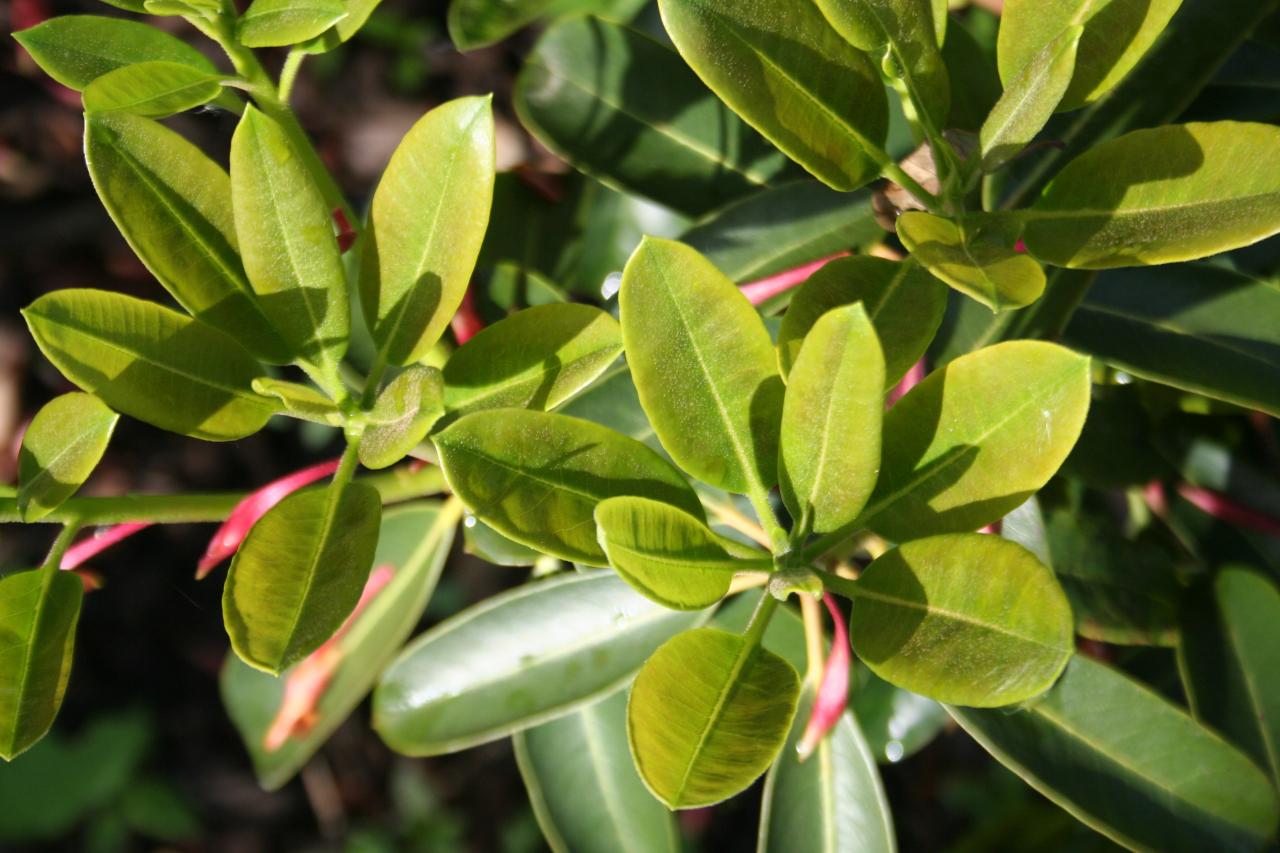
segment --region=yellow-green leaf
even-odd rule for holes
[[[148,117],[165,117],[208,103],[220,94],[224,75],[208,72],[184,63],[165,61],[152,61],[124,66],[94,79],[84,90],[83,101],[86,112],[95,113],[121,112]]]
[[[1046,275],[1038,262],[1028,255],[1015,252],[1001,221],[975,215],[961,220],[952,220],[920,211],[908,211],[897,219],[897,234],[914,258],[936,277],[995,311],[999,311],[1026,306],[1038,299],[1045,289]]]
[[[989,172],[1000,168],[1032,141],[1049,120],[1071,81],[1082,29],[1079,25],[1074,25],[1050,42],[1007,83],[1004,93],[989,114],[980,131],[980,148],[983,169]]]
[[[236,21],[236,37],[242,45],[253,48],[287,46],[301,43],[319,36],[348,14],[344,0],[255,0]]]
[[[358,449],[359,457],[363,465],[372,469],[386,468],[398,462],[426,438],[428,432],[444,413],[444,386],[440,371],[436,368],[417,365],[408,368],[398,376],[379,394],[373,409],[368,416],[368,424]]]
[[[17,504],[24,521],[29,522],[40,519],[56,508],[79,488],[93,471],[105,451],[119,416],[94,396],[80,392],[72,392],[56,398],[43,406],[23,433],[19,459],[19,484]]]

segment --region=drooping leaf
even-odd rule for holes
[[[1280,590],[1261,573],[1242,567],[1228,567],[1218,573],[1210,589],[1197,588],[1184,604],[1178,658],[1193,717],[1227,736],[1269,773],[1273,781],[1280,778],[1280,690],[1273,675],[1280,670],[1276,632],[1280,627]]]
[[[60,707],[70,674],[76,627],[83,594],[83,585],[76,575],[48,568],[17,572],[0,579],[0,759],[11,761],[39,740],[49,729]]]
[[[405,370],[382,390],[368,416],[368,423],[358,450],[361,463],[371,469],[387,468],[399,461],[424,440],[432,427],[444,414],[444,380],[437,368],[414,365]]]
[[[977,216],[955,221],[920,211],[908,211],[897,219],[897,234],[914,258],[936,277],[996,312],[1029,305],[1044,292],[1046,278],[1043,270],[1033,257],[1015,252],[1000,221]]]
[[[849,45],[828,23],[811,0],[743,0],[730,4],[699,0],[661,0],[659,7],[668,34],[687,63],[724,102],[786,154],[832,188],[844,191],[857,189],[878,173],[888,126],[887,100],[878,73],[866,56]]]
[[[1280,155],[1280,127],[1246,122],[1210,122],[1168,126],[1136,131],[1100,144],[1065,166],[1030,209],[1021,213],[1025,221],[1024,239],[1029,250],[1047,263],[1074,268],[1091,269],[1170,263],[1197,259],[1254,243],[1280,231],[1280,176],[1260,165]]]
[[[127,241],[154,276],[190,314],[232,336],[262,360],[279,365],[293,360],[294,354],[265,317],[246,278],[238,251],[233,218],[229,175],[189,141],[155,121],[123,114],[87,116],[84,145],[89,171],[101,201]]]
[[[152,61],[122,67],[94,79],[84,90],[83,99],[86,112],[99,113],[123,112],[142,116],[165,117],[208,103],[221,93],[223,75],[204,71],[186,64],[167,61]]]
[[[83,90],[96,78],[113,70],[136,63],[163,61],[182,63],[210,74],[217,73],[213,64],[198,50],[170,34],[141,22],[90,15],[66,15],[52,18],[13,35],[49,76],[72,89]]]
[[[350,308],[341,256],[334,233],[331,211],[300,155],[279,123],[250,105],[245,110],[231,142],[231,187],[235,226],[247,276],[268,319],[305,362],[329,374],[345,354],[350,325]]]
[[[980,130],[980,148],[983,169],[989,172],[1000,168],[1032,141],[1049,120],[1071,82],[1076,60],[1077,50],[1083,30],[1080,25],[1071,25],[1051,41],[1014,76],[1008,82],[1003,95],[995,105]]]
[[[621,687],[664,640],[704,620],[706,613],[677,613],[648,601],[611,573],[576,573],[506,591],[441,623],[407,646],[382,676],[374,697],[374,727],[391,748],[404,754],[431,755],[452,752],[494,740],[562,716]]]
[[[277,675],[318,647],[335,632],[351,612],[359,598],[372,565],[377,544],[382,502],[375,489],[359,482],[341,486],[297,491],[276,505],[253,526],[232,563],[224,589],[222,614],[234,651],[246,664]]]
[[[1146,687],[1090,659],[1076,655],[1052,691],[1015,711],[947,708],[959,724],[1001,762],[1050,799],[1099,832],[1128,848],[1172,851],[1257,850],[1274,831],[1277,818],[1276,794],[1263,774],[1244,755]]]
[[[944,729],[948,719],[945,709],[935,701],[895,686],[881,679],[864,666],[858,666],[855,671],[850,693],[850,708],[872,754],[878,763],[897,763],[923,749]]]
[[[637,31],[593,18],[571,18],[548,29],[526,61],[516,85],[515,102],[523,124],[550,148],[587,174],[697,216],[768,185],[788,170],[790,162],[711,94],[676,52]]]
[[[780,752],[795,714],[800,685],[795,670],[785,660],[744,637],[709,627],[687,631],[669,640],[650,657],[635,679],[628,707],[628,734],[637,767],[649,790],[671,810],[712,805],[742,791],[764,772]]]
[[[857,850],[872,853],[891,853],[896,850],[892,819],[874,757],[852,713],[846,712],[803,764],[795,752],[813,704],[812,689],[803,690],[790,735],[765,781],[758,848],[763,853],[813,853],[837,850]]]
[[[527,308],[485,328],[454,352],[444,367],[445,404],[449,412],[463,414],[484,409],[516,407],[550,410],[564,403],[607,369],[622,351],[621,331],[615,319],[594,307],[579,304],[562,303]]]
[[[772,569],[772,560],[767,558],[755,562],[733,558],[717,535],[698,518],[668,504],[640,497],[616,497],[600,502],[594,513],[600,545],[614,570],[641,594],[665,606],[681,610],[697,610],[710,606],[725,596],[736,571]]]
[[[1012,341],[988,347],[957,359],[933,373],[893,406],[884,419],[882,464],[876,490],[862,516],[871,527],[896,542],[934,534],[974,530],[992,522],[1014,508],[1045,484],[1066,458],[1083,426],[1090,399],[1089,360],[1057,345],[1034,341]]]
[[[784,316],[777,335],[778,361],[784,376],[790,374],[805,338],[819,318],[834,308],[861,302],[873,325],[883,353],[885,390],[891,389],[923,355],[941,322],[946,305],[947,288],[914,261],[896,262],[869,256],[836,259],[812,275],[795,293]]]
[[[41,351],[71,381],[96,396],[114,410],[167,430],[211,441],[235,440],[251,434],[262,428],[271,415],[271,407],[251,390],[251,382],[263,372],[251,355],[230,338],[211,327],[159,305],[120,294],[93,290],[67,289],[44,295],[22,312]]]
[[[758,314],[733,283],[692,248],[670,241],[646,238],[626,266],[619,295],[624,346],[641,402],[665,449],[680,466],[703,481],[726,490],[742,493],[767,491],[777,477],[777,431],[781,416],[782,388],[772,344]]]
[[[255,0],[238,19],[236,25],[237,40],[244,46],[254,48],[288,46],[305,42],[320,35],[347,15],[346,3],[341,0]]]
[[[620,850],[675,853],[681,848],[675,819],[645,787],[632,762],[626,735],[627,690],[620,690],[573,713],[517,733],[513,739],[517,762],[538,822],[551,848],[559,853],[609,853]],[[583,790],[599,794],[588,799],[582,797]]]
[[[55,509],[84,483],[102,458],[119,416],[93,395],[77,392],[60,395],[43,406],[23,433],[19,458],[19,484],[17,504],[25,522],[36,521]]]
[[[440,457],[440,463],[453,490],[474,514],[504,535],[549,555],[592,565],[606,565],[605,555],[597,541],[593,516],[597,503],[612,496],[633,495],[660,500],[700,518],[704,515],[695,493],[672,465],[643,444],[597,424],[562,415],[517,409],[505,409],[467,414],[433,437]]]
[[[807,334],[792,371],[786,391],[781,422],[778,476],[783,503],[802,529],[822,534],[842,527],[856,518],[873,491],[880,464],[880,429],[884,409],[885,367],[880,345],[870,319],[861,302],[833,309],[822,316]]]
[[[264,397],[273,398],[277,403],[277,411],[292,417],[332,426],[341,426],[343,422],[343,414],[334,401],[312,386],[271,378],[257,378],[252,383],[253,390]]]
[[[392,579],[364,609],[356,623],[336,642],[340,662],[315,706],[315,722],[272,752],[264,748],[264,739],[283,703],[289,671],[278,679],[246,665],[233,654],[227,656],[220,677],[221,696],[253,762],[259,783],[271,791],[284,785],[321,746],[372,689],[377,676],[390,661],[416,625],[431,596],[449,552],[457,520],[457,512],[446,511],[436,502],[420,502],[390,510],[382,517],[374,566],[392,565],[396,571]]]
[[[1181,4],[1183,0],[1068,0],[1047,4],[1032,0],[1008,0],[1002,12],[998,49],[1000,76],[1006,87],[1038,57],[1042,49],[1073,25],[1084,25],[1076,66],[1069,86],[1058,107],[1061,111],[1074,110],[1098,99],[1118,84],[1150,49]]]
[[[1062,671],[1074,649],[1071,609],[1051,570],[1022,546],[993,535],[968,533],[916,539],[885,554],[873,562],[849,591],[855,599],[850,640],[857,655],[880,677],[896,685],[940,701],[979,707],[994,707],[1021,702],[1046,690]]]
[[[438,341],[466,291],[487,226],[494,185],[494,131],[490,99],[469,97],[453,100],[425,114],[404,137],[383,174],[372,203],[360,277],[361,296],[367,322],[377,344],[392,364],[408,364],[421,358]]]

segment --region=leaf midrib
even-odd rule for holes
[[[603,770],[608,763],[601,743],[600,722],[596,718],[601,702],[587,707],[578,714],[583,732],[589,758],[589,764],[598,782],[606,812],[613,817],[608,823],[620,845],[619,849],[627,853],[637,849],[632,846],[630,835],[621,831],[627,815],[627,810],[611,775]],[[638,853],[646,853],[642,849]]]
[[[89,444],[98,436],[100,429],[90,428],[80,432],[68,443],[63,445],[47,463],[42,464],[39,470],[26,485],[23,489],[20,485],[19,498],[25,490],[30,501],[31,493],[46,478],[52,475],[52,468],[72,451],[77,451]],[[114,424],[117,415],[109,420]]]
[[[621,344],[603,344],[582,353],[568,362],[559,362],[554,366],[546,366],[545,362],[551,357],[558,357],[559,352],[549,354],[541,359],[541,366],[523,371],[514,377],[497,383],[488,383],[483,389],[461,399],[450,406],[450,410],[462,413],[469,411],[478,403],[500,395],[509,390],[524,385],[532,384],[539,387],[550,374],[568,374],[572,369],[608,350],[616,350],[614,356],[621,352]],[[452,387],[460,392],[464,391],[468,386],[456,385]],[[448,378],[447,373],[445,379],[447,388]]]
[[[928,614],[970,624],[983,629],[1050,650],[1060,655],[1070,653],[1070,646],[1057,646],[994,623],[928,602],[921,603],[897,596],[871,590],[861,583],[855,587],[857,598],[864,598],[886,604],[924,612]]]
[[[703,726],[694,747],[689,754],[689,758],[677,787],[674,799],[677,804],[682,800],[695,765],[696,765],[725,706],[736,692],[741,674],[760,646],[748,643],[741,637],[734,637],[739,643],[739,650],[723,684],[718,693],[716,701]]]

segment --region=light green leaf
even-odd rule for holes
[[[264,397],[275,398],[277,412],[296,418],[330,426],[341,426],[344,420],[343,413],[331,399],[311,386],[288,381],[269,378],[256,378],[252,383],[253,390]]]
[[[445,406],[452,413],[465,413],[485,409],[515,407],[549,410],[562,404],[588,385],[615,361],[622,350],[621,332],[615,319],[597,308],[579,304],[563,303],[526,308],[482,330],[454,352],[444,368]]]
[[[682,610],[698,610],[716,603],[726,594],[736,571],[773,569],[771,557],[753,561],[733,558],[719,537],[698,518],[668,504],[639,497],[616,497],[600,502],[594,513],[600,545],[614,570],[641,594],[667,607]]]
[[[1058,107],[1059,111],[1074,110],[1099,98],[1117,85],[1149,50],[1180,6],[1183,0],[1063,0],[1049,4],[1036,0],[1007,0],[1002,13],[998,44],[999,71],[1006,88],[1031,63],[1035,62],[1042,49],[1073,25],[1082,24],[1084,29],[1075,70],[1069,86]]]
[[[119,68],[136,63],[163,61],[182,63],[210,74],[217,73],[214,65],[198,50],[177,38],[152,26],[131,20],[90,15],[69,15],[52,18],[31,28],[14,33],[15,38],[51,78],[75,90],[82,90],[97,77]]]
[[[1001,311],[1028,305],[1037,300],[1044,291],[1046,279],[1043,269],[1031,256],[1015,252],[1002,221],[974,215],[962,220],[951,220],[920,211],[907,211],[897,219],[897,234],[914,258],[936,277],[995,311]]]
[[[784,605],[777,608],[762,637],[761,643],[764,648],[785,660],[798,672],[806,668],[806,645],[803,623],[798,611]],[[730,598],[718,607],[710,625],[733,633],[741,633],[746,630],[762,596],[768,593],[762,590],[749,590]]]
[[[781,414],[783,389],[771,341],[758,314],[734,284],[695,250],[673,241],[646,238],[625,267],[619,297],[624,346],[640,400],[664,448],[681,467],[701,480],[728,491],[764,493],[775,481],[777,469],[777,432]]]
[[[295,45],[313,39],[347,16],[346,4],[340,0],[255,0],[236,22],[236,40],[246,47],[257,48]]]
[[[232,211],[230,183],[227,173],[187,140],[155,121],[123,114],[86,116],[84,145],[89,171],[100,199],[133,250],[162,285],[192,315],[231,336],[265,362],[283,364],[292,361],[295,355],[268,322],[245,276],[238,251]]]
[[[994,535],[970,533],[944,535],[915,540],[892,550],[874,561],[847,592],[854,597],[851,638],[854,650],[875,674],[898,686],[940,701],[979,707],[995,707],[1021,702],[1046,690],[1060,674],[1074,650],[1073,621],[1069,604],[1053,573],[1024,547]]]
[[[330,208],[283,128],[275,120],[248,105],[231,142],[231,186],[235,225],[247,275],[266,316],[303,361],[327,374],[334,371],[346,350],[350,313],[345,274],[334,231]]]
[[[464,552],[493,565],[513,567],[533,567],[544,555],[532,548],[512,541],[472,515],[468,514],[464,521]]]
[[[551,26],[528,57],[516,84],[515,103],[523,124],[547,146],[582,171],[625,190],[636,192],[691,215],[701,215],[768,185],[792,167],[789,160],[737,117],[725,104],[711,94],[675,51],[634,30],[591,18],[575,18]]]
[[[363,28],[382,1],[380,0],[343,0],[346,13],[336,24],[315,38],[293,49],[310,54],[323,53],[333,49],[348,41]]]
[[[980,131],[980,147],[983,170],[990,172],[1000,168],[1032,141],[1049,120],[1071,82],[1079,43],[1083,29],[1078,25],[1072,25],[1051,41],[1009,81],[1003,95],[990,112]]]
[[[1002,517],[1045,484],[1066,458],[1083,427],[1090,399],[1089,360],[1059,346],[1042,342],[1014,341],[988,347],[955,360],[932,374],[894,405],[885,417],[882,463],[876,490],[862,516],[872,528],[896,542],[934,534],[975,530]]]
[[[288,671],[280,679],[247,666],[233,654],[228,655],[220,676],[221,696],[253,762],[259,783],[268,790],[280,789],[304,765],[371,690],[378,676],[417,625],[436,585],[451,547],[458,514],[433,502],[420,502],[390,510],[382,517],[374,566],[393,566],[395,574],[335,644],[341,661],[315,707],[315,722],[275,751],[267,751],[263,741],[284,701]]]
[[[834,31],[811,0],[742,0],[729,4],[705,0],[660,0],[659,7],[668,34],[687,63],[726,104],[786,154],[832,188],[843,191],[857,189],[879,173],[888,126],[887,102],[879,74],[869,60]]]
[[[272,414],[271,407],[251,390],[251,382],[263,372],[251,355],[230,338],[205,324],[153,303],[106,291],[67,289],[42,296],[22,312],[41,351],[67,378],[117,411],[164,429],[211,441],[237,440],[260,430]]]
[[[1250,569],[1233,566],[1222,569],[1212,583],[1212,596],[1199,597],[1210,590],[1202,588],[1194,590],[1186,602],[1178,651],[1179,666],[1194,718],[1223,733],[1250,755],[1258,765],[1268,771],[1273,781],[1280,780],[1280,686],[1274,676],[1280,669],[1280,645],[1275,641],[1280,622],[1280,591],[1267,577]]]
[[[104,113],[121,112],[148,117],[165,117],[208,103],[220,94],[224,75],[205,71],[183,63],[167,61],[152,61],[125,66],[97,77],[84,89],[83,98],[85,110],[90,113]]]
[[[498,739],[564,715],[622,686],[663,641],[707,618],[705,613],[677,613],[648,601],[608,573],[570,574],[506,591],[441,623],[408,645],[382,677],[374,697],[374,727],[391,748],[404,754],[431,755],[456,751]]]
[[[764,787],[758,849],[762,853],[827,853],[840,850],[891,853],[896,849],[891,813],[879,776],[876,761],[853,716],[846,712],[803,764],[798,759],[796,749],[810,716],[813,702],[813,690],[807,687],[802,693],[788,740],[767,776]]]
[[[781,426],[778,475],[783,502],[802,530],[821,533],[837,530],[855,519],[872,493],[880,464],[881,424],[884,407],[885,371],[884,360],[876,333],[861,302],[833,309],[822,316],[808,333],[792,370],[785,396]]]
[[[488,223],[494,180],[494,128],[489,98],[469,97],[453,100],[427,113],[404,137],[383,174],[373,200],[365,242],[360,284],[365,316],[377,344],[392,364],[410,364],[425,355],[440,337],[464,296]]]
[[[416,365],[410,367],[399,375],[381,391],[368,417],[369,421],[358,449],[360,461],[366,467],[373,469],[385,468],[398,462],[426,438],[428,432],[444,413],[444,382],[439,369]]]
[[[1093,828],[1128,848],[1193,853],[1206,850],[1249,851],[1260,849],[1275,830],[1277,818],[1276,795],[1265,776],[1245,756],[1145,686],[1083,656],[1075,656],[1057,685],[1047,695],[1015,711],[947,708],[959,724],[1001,762],[1050,799]]]
[[[744,637],[709,627],[684,632],[668,641],[650,657],[635,679],[628,707],[628,734],[637,768],[651,792],[672,810],[713,805],[742,791],[763,774],[778,755],[793,721],[800,685],[796,672],[785,660]]]
[[[97,465],[106,449],[119,416],[93,395],[77,392],[60,395],[43,406],[23,433],[19,458],[18,508],[25,522],[36,521],[55,509],[84,483]]]
[[[246,664],[277,675],[316,649],[338,629],[356,605],[371,569],[378,540],[381,500],[375,489],[358,482],[339,487],[318,488],[292,493],[254,524],[232,563],[223,592],[223,618],[234,651]]]
[[[1280,128],[1263,124],[1225,121],[1176,125],[1140,130],[1097,145],[1062,169],[1032,207],[1020,214],[1025,220],[1024,238],[1029,251],[1047,263],[1074,268],[1093,269],[1178,262],[1197,259],[1255,243],[1280,231],[1280,174],[1263,166],[1280,156]]]
[[[673,466],[645,445],[597,424],[566,416],[519,409],[503,409],[468,414],[433,437],[448,484],[474,514],[505,536],[554,557],[592,565],[607,565],[605,555],[597,541],[593,514],[597,504],[610,496],[633,495],[660,500],[702,519],[702,508],[693,490]]]
[[[21,571],[0,578],[0,759],[11,761],[39,740],[49,730],[61,704],[71,670],[76,627],[83,596],[83,585],[76,575],[48,567],[42,570]]]
[[[622,850],[637,853],[678,853],[680,846],[675,818],[647,791],[632,762],[626,735],[627,690],[619,690],[606,698],[586,706],[576,712],[516,734],[513,741],[517,761],[537,819],[552,850],[561,853],[615,853]],[[581,792],[591,791],[595,796],[584,799]]]
[[[816,272],[794,293],[778,332],[778,361],[784,377],[790,374],[805,338],[818,320],[831,309],[861,302],[872,323],[883,351],[885,390],[890,390],[923,355],[942,321],[947,299],[948,288],[912,259],[896,262],[868,255],[834,260]]]

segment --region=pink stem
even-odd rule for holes
[[[97,529],[93,535],[71,546],[63,555],[60,565],[61,570],[74,570],[98,554],[139,531],[151,526],[151,522],[129,522]]]
[[[1274,536],[1280,536],[1280,520],[1237,503],[1217,492],[1187,483],[1180,483],[1177,487],[1178,494],[1204,512],[1225,522]]]
[[[357,234],[341,207],[333,208],[332,215],[336,228],[336,239],[341,253],[347,252],[352,246],[357,238]]]
[[[924,358],[920,358],[908,371],[886,397],[886,410],[892,406],[925,378],[927,374],[927,366]]]
[[[752,304],[758,306],[778,295],[805,282],[811,275],[828,263],[838,258],[848,256],[850,252],[840,252],[767,277],[740,285],[740,289]]]
[[[823,600],[833,621],[833,638],[832,645],[815,699],[810,718],[797,748],[800,762],[806,760],[828,732],[836,725],[847,707],[850,664],[850,645],[844,619],[830,593],[824,593]]]

